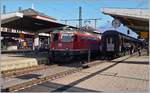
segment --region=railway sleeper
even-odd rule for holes
[[[8,91],[8,92],[18,90],[25,87],[25,85],[24,84],[26,83],[21,83],[23,84],[16,85],[8,88],[5,90]]]
[[[39,66],[41,67],[35,67],[28,69],[30,68],[26,69],[23,69],[19,71],[17,70],[12,71],[5,73],[3,71],[3,76],[6,77],[12,77],[24,74],[38,70],[40,70],[48,68],[49,67],[45,67]]]
[[[33,66],[22,68],[15,69],[11,70],[1,71],[2,74],[6,73],[10,73],[18,71],[26,70],[31,69],[32,69],[36,68],[34,69],[44,67],[44,65],[39,65],[37,66]]]
[[[77,68],[79,69],[72,69],[72,70],[59,73],[49,76],[43,77],[36,79],[34,79],[30,81],[20,84],[12,86],[13,87],[6,88],[7,91],[12,91],[19,90],[23,88],[28,88],[26,87],[32,86],[36,84],[39,84],[48,80],[52,80],[60,78],[68,75],[79,71],[83,69],[81,68]]]
[[[45,79],[46,81],[50,79],[50,77],[45,77]]]

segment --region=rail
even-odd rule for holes
[[[26,74],[30,72],[36,71],[39,70],[47,69],[49,67],[45,65],[39,65],[37,66],[32,66],[18,69],[12,70],[2,71],[1,73],[3,78],[10,77],[14,77]]]
[[[11,86],[4,89],[2,89],[2,91],[7,92],[9,92],[18,91],[32,86],[45,82],[49,80],[52,80],[60,78],[74,73],[81,71],[81,70],[85,68],[83,67],[80,67],[76,68],[62,72],[54,74],[49,76],[41,77],[34,79],[31,80],[23,83]],[[105,62],[106,61],[100,61],[102,62],[97,62],[87,63],[89,67],[90,65],[91,67]]]

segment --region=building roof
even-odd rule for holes
[[[28,9],[26,9],[21,11],[11,12],[13,13],[2,14],[2,27],[10,28],[24,31],[31,32],[49,32],[53,30],[51,29],[54,29],[62,27],[67,26],[67,25],[60,23],[57,22],[56,19],[42,13],[37,11],[30,8]],[[76,27],[70,26],[71,27],[75,28]]]
[[[101,34],[101,31],[98,29],[94,28],[90,26],[85,26],[80,29],[88,32],[90,32],[100,34]]]
[[[149,30],[149,22],[150,10],[148,9],[131,9],[127,8],[129,9],[114,8],[103,8],[101,9],[102,13],[112,16],[114,19],[119,19],[123,25],[127,26],[129,28],[133,31],[137,33],[138,34],[140,34],[141,31],[145,31],[148,32]]]
[[[58,20],[50,16],[46,15],[43,13],[30,8],[28,9],[27,9],[19,11],[19,12],[23,13],[25,16],[38,16],[36,15],[40,16],[54,20]]]

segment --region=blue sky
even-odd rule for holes
[[[148,8],[148,0],[2,0],[2,5],[6,5],[6,12],[10,12],[18,10],[18,7],[22,7],[22,9],[24,9],[31,8],[32,4],[34,4],[34,8],[39,11],[45,13],[45,14],[53,17],[59,20],[66,19],[77,19],[79,14],[78,13],[79,10],[78,9],[80,5],[82,8],[83,13],[82,14],[84,19],[89,18],[103,18],[97,22],[97,27],[105,29],[112,29],[111,24],[111,20],[112,22],[113,18],[107,15],[102,14],[100,10],[100,9],[104,7],[108,7],[131,8]],[[78,24],[78,22],[72,21],[71,21],[67,24],[74,25]],[[122,32],[126,33],[126,28],[123,27],[123,26],[118,29],[119,30],[123,30]],[[94,22],[95,21],[91,21],[90,25],[93,26]],[[137,36],[136,35],[132,33],[131,35],[133,36]],[[64,22],[60,21],[61,22],[63,23]]]

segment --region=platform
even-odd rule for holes
[[[32,53],[17,53],[15,54],[2,54],[1,57],[1,71],[3,71],[15,69],[28,67],[32,66],[36,66],[42,64],[46,64],[48,63],[48,59],[47,54],[37,54],[39,55]]]
[[[57,79],[52,81],[48,81],[44,83],[37,85],[31,87],[20,91],[24,92],[68,92],[96,92],[94,91],[103,92],[119,92],[117,93],[124,92],[132,92],[147,93],[148,91],[149,85],[149,81],[148,64],[149,66],[148,56],[142,55],[144,56],[138,56],[136,53],[135,55],[127,58],[122,58],[123,61],[116,61],[106,62],[102,64],[95,66],[67,76],[66,77]]]

